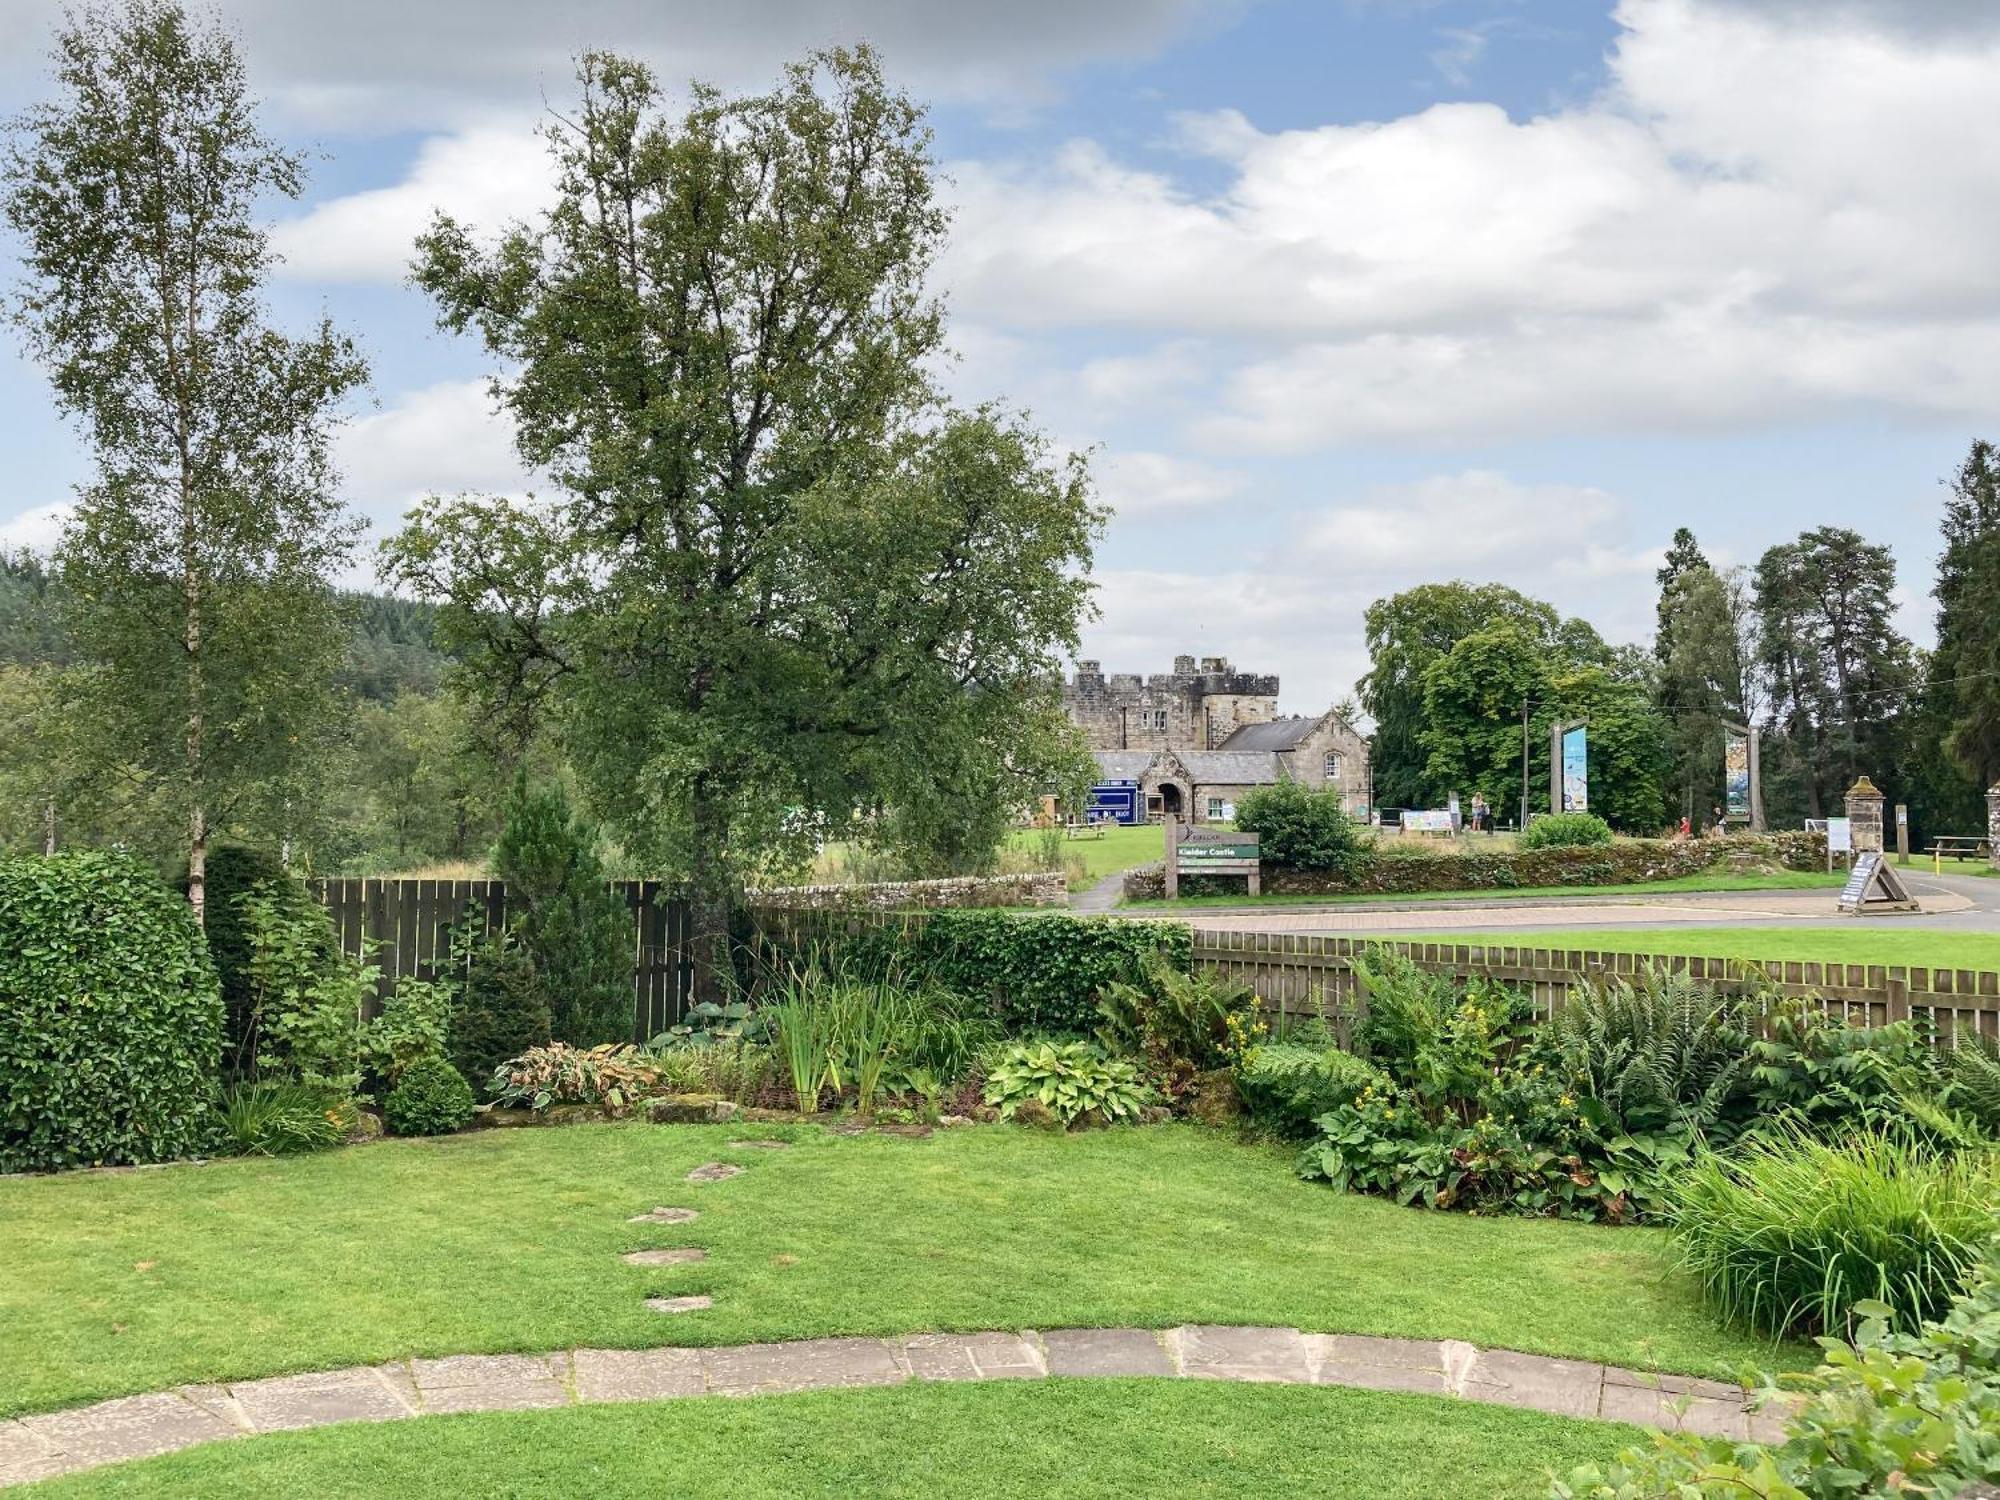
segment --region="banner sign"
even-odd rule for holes
[[[1725,817],[1731,820],[1748,820],[1752,817],[1750,758],[1750,740],[1748,735],[1729,728],[1725,733]]]
[[[1436,832],[1449,833],[1453,831],[1452,815],[1449,810],[1419,810],[1412,809],[1403,811],[1402,826],[1406,831],[1419,832]]]
[[[1587,779],[1587,729],[1579,725],[1564,731],[1561,741],[1561,810],[1565,812],[1583,812],[1588,810]]]

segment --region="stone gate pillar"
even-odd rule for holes
[[[1996,784],[1986,792],[1989,857],[1989,865],[2000,872],[2000,782]]]
[[[1861,775],[1845,795],[1846,813],[1851,823],[1852,848],[1857,854],[1871,851],[1879,853],[1884,850],[1884,828],[1883,813],[1885,798],[1866,775]]]

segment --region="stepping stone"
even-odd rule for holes
[[[236,1383],[229,1390],[250,1423],[260,1432],[301,1429],[345,1421],[382,1421],[399,1419],[415,1414],[372,1369],[347,1369]]]
[[[1312,1377],[1306,1342],[1298,1330],[1290,1328],[1223,1326],[1190,1326],[1179,1330],[1182,1370],[1189,1377],[1255,1382],[1310,1383]]]
[[[711,1393],[730,1395],[770,1394],[817,1389],[898,1384],[907,1378],[890,1344],[873,1338],[829,1338],[760,1346],[744,1346],[707,1350],[705,1359]]]
[[[770,1139],[745,1139],[728,1141],[730,1148],[741,1149],[784,1150],[789,1149],[790,1143],[784,1140]]]
[[[688,1295],[671,1297],[654,1297],[645,1299],[644,1306],[653,1311],[661,1313],[677,1314],[710,1309],[713,1304],[712,1297],[705,1295]]]
[[[701,1352],[693,1349],[663,1348],[644,1350],[578,1350],[575,1354],[575,1382],[579,1400],[587,1402],[641,1401],[702,1394],[705,1386]]]
[[[659,1206],[646,1213],[630,1217],[627,1222],[634,1223],[675,1224],[687,1223],[698,1217],[698,1211],[686,1208]]]
[[[629,1265],[648,1267],[660,1267],[696,1263],[706,1260],[708,1254],[703,1248],[683,1247],[634,1251],[621,1256],[622,1261]]]
[[[462,1355],[412,1361],[413,1374],[428,1413],[442,1413],[525,1409],[568,1405],[569,1397],[556,1365],[567,1360],[565,1355]]]
[[[694,1169],[687,1174],[686,1180],[693,1183],[706,1183],[726,1180],[742,1173],[745,1169],[738,1165],[720,1162],[710,1162]]]
[[[1072,1329],[1049,1331],[1042,1336],[1050,1375],[1062,1376],[1174,1376],[1177,1372],[1164,1347],[1152,1332],[1134,1329]]]

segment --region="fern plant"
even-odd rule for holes
[[[1548,1026],[1548,1037],[1582,1098],[1593,1101],[1604,1117],[1595,1122],[1601,1129],[1628,1135],[1684,1131],[1710,1133],[1731,1123],[1750,1087],[1750,1037],[1742,1021],[1742,1007],[1686,975],[1649,967],[1635,983],[1621,977],[1594,979],[1578,986]]]
[[[1970,1117],[1988,1134],[2000,1134],[2000,1041],[1975,1032],[1965,1031],[1956,1035],[1949,1050],[1942,1053],[1942,1070],[1945,1082],[1942,1099],[1955,1113]]]

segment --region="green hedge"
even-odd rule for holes
[[[216,969],[225,1006],[226,1029],[225,1066],[243,1075],[253,1071],[259,1039],[254,1033],[254,1000],[250,977],[251,942],[240,897],[261,887],[272,891],[284,915],[300,921],[324,920],[324,910],[299,877],[286,870],[274,852],[246,845],[220,844],[210,849],[205,868],[205,937]],[[340,956],[335,935],[327,922],[323,946],[326,966],[330,969]]]
[[[223,1041],[223,1005],[209,951],[186,903],[150,867],[125,854],[82,853],[0,860],[0,1171],[49,1170],[91,1165],[158,1162],[196,1154],[210,1145],[217,1122],[213,1106]]]
[[[1139,982],[1147,958],[1158,952],[1184,970],[1191,965],[1192,931],[1184,924],[1078,917],[1061,913],[1018,915],[998,910],[971,909],[876,917],[810,913],[771,913],[760,915],[760,936],[768,950],[765,961],[814,952],[824,961],[854,967],[865,973],[897,972],[910,979],[927,978],[955,992],[987,1002],[1009,1033],[1051,1032],[1088,1033],[1096,1023],[1095,996],[1113,981]]]

